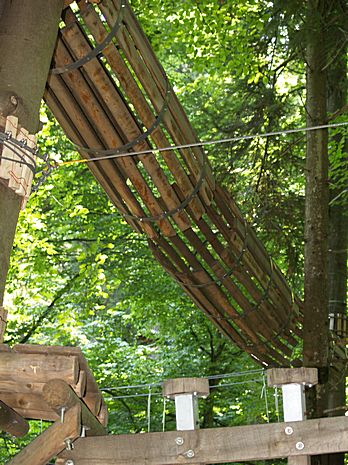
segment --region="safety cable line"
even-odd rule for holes
[[[57,163],[57,166],[61,166],[79,163],[85,163],[96,162],[110,159],[114,159],[148,154],[152,154],[155,152],[161,152],[173,150],[177,150],[221,144],[253,139],[258,138],[263,138],[302,132],[306,132],[323,129],[336,128],[348,125],[348,121],[337,123],[329,124],[307,127],[262,133],[251,135],[237,136],[229,138],[197,142],[150,149],[145,150],[120,153],[118,148],[105,150],[101,149],[80,148],[80,150],[92,150],[96,154],[101,154],[102,156],[84,159],[78,159]],[[105,152],[107,155],[103,156]]]
[[[230,383],[226,383],[218,385],[210,386],[210,389],[216,389],[229,387],[246,384],[255,383],[262,383],[262,379],[257,378],[253,378],[248,380],[238,381]],[[114,395],[109,392],[105,392],[106,387],[105,389],[101,389],[105,395],[106,395],[114,399],[136,398],[138,397],[149,398],[149,392],[145,393],[139,393],[123,395]],[[151,392],[151,397],[156,396],[162,396],[162,393],[157,393]],[[110,391],[110,389],[107,390]]]
[[[259,374],[263,373],[265,371],[262,369],[255,369],[251,370],[243,371],[239,372],[210,375],[204,377],[210,380],[233,378],[243,376]],[[161,382],[157,383],[148,383],[132,385],[117,386],[111,387],[107,387],[101,388],[102,391],[107,390],[117,390],[136,389],[140,389],[142,388],[147,389],[156,387],[160,387],[164,384]]]

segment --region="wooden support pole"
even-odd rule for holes
[[[195,463],[209,464],[273,459],[283,457],[297,457],[303,455],[304,450],[308,456],[325,453],[344,452],[348,450],[348,418],[344,417],[335,418],[324,418],[302,422],[266,424],[248,426],[194,430],[188,431],[123,435],[82,438],[75,442],[73,451],[65,451],[61,454],[61,458],[73,460],[75,464],[82,465],[161,465],[183,465]],[[292,434],[287,434],[287,427],[292,427]],[[176,441],[180,433],[180,444]]]
[[[20,437],[24,436],[29,430],[29,425],[27,421],[15,411],[9,407],[4,403],[0,399],[0,430],[8,433],[13,436]]]
[[[306,409],[305,386],[312,386],[318,384],[318,369],[302,367],[300,368],[275,368],[267,370],[267,380],[269,386],[281,386],[283,395],[283,403],[284,419],[286,422],[293,421],[302,421],[306,419],[307,415]],[[310,455],[305,455],[288,457],[288,465],[310,465]],[[296,445],[297,450],[304,450],[306,445],[300,440]],[[290,436],[294,433],[291,426],[287,426],[285,430],[286,434]]]
[[[67,411],[78,404],[81,410],[81,416],[82,426],[85,427],[85,432],[86,436],[94,436],[105,435],[106,431],[104,427],[89,409],[76,394],[68,384],[62,380],[58,379],[54,379],[46,383],[43,389],[43,398],[50,407],[57,412]]]
[[[27,446],[6,465],[46,465],[50,459],[62,451],[66,446],[74,441],[80,434],[81,422],[80,420],[81,410],[79,405],[74,405],[66,414],[64,418],[64,422],[58,421],[46,430]]]

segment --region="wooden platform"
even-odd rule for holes
[[[59,420],[59,414],[47,405],[42,396],[44,386],[48,381],[56,379],[65,381],[75,392],[92,413],[103,425],[107,425],[107,409],[100,391],[84,356],[79,348],[71,347],[28,345],[16,345],[11,349],[8,345],[0,344],[0,400],[26,419],[39,419],[53,421]]]

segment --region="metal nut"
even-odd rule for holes
[[[303,442],[299,441],[300,442],[297,442],[295,447],[296,447],[297,450],[303,450],[305,446]]]
[[[292,435],[293,433],[293,428],[291,426],[287,426],[286,428],[285,426],[285,434],[288,435]]]
[[[176,444],[179,446],[183,445],[184,441],[185,440],[181,437],[177,437],[175,440]]]
[[[192,458],[196,455],[195,454],[193,450],[188,450],[185,455],[186,455],[187,458]]]

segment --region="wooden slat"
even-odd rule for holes
[[[130,63],[147,93],[150,97],[157,111],[161,108],[166,92],[167,85],[163,72],[160,77],[153,78],[148,68],[148,62],[138,54],[143,47],[142,42],[140,45],[133,42],[133,38],[126,28],[122,28],[117,35],[117,38],[129,63]],[[191,139],[189,140],[184,138],[182,128],[178,125],[173,116],[171,108],[176,95],[172,91],[172,97],[168,106],[169,111],[165,112],[164,119],[167,129],[176,144],[183,144],[197,141]],[[181,149],[180,151],[188,168],[197,180],[199,176],[203,162],[203,156],[200,149]],[[117,13],[111,0],[103,2],[100,7],[108,22],[110,26],[116,19]],[[208,186],[204,184],[201,190],[206,202],[209,204],[211,197],[211,193]],[[158,86],[158,78],[162,83],[162,91]],[[128,7],[125,7],[125,14],[128,15]],[[117,1],[114,6],[119,7],[119,3]],[[208,165],[207,170],[209,175],[210,170]],[[196,158],[198,152],[198,157]]]
[[[179,432],[154,433],[112,436],[80,439],[76,441],[73,452],[64,451],[61,457],[73,459],[78,465],[140,465],[183,465],[195,462],[205,464],[277,459],[275,458],[302,456],[305,450],[307,455],[314,455],[328,453],[344,452],[348,450],[348,417],[337,417],[301,422],[268,424],[227,428],[205,429],[190,431],[180,431],[180,435],[183,439],[183,445],[178,446],[175,441]],[[291,426],[293,430],[292,436],[285,434],[285,426]],[[305,449],[299,450],[295,445],[301,441]],[[194,457],[187,455],[188,450],[193,451]]]
[[[82,110],[78,106],[76,102],[59,80],[51,76],[49,79],[50,88],[46,90],[44,97],[47,103],[65,132],[71,140],[82,146],[90,146],[97,147],[100,142],[94,133],[94,129],[84,117]],[[118,170],[114,165],[112,160],[104,160],[99,162],[88,163],[88,167],[107,194],[111,201],[118,209],[122,213],[126,215],[136,215],[140,216],[145,214],[130,190]],[[133,220],[126,216],[126,221],[138,232],[144,231],[150,237],[155,237],[156,233],[151,226],[145,223],[141,224],[142,228]],[[81,153],[83,158],[89,158],[88,154]],[[127,199],[127,203],[130,209],[125,204],[123,198]],[[85,137],[80,136],[82,131]]]
[[[103,109],[99,101],[79,70],[71,72],[63,73],[63,79],[78,102],[82,110],[96,130],[105,147],[111,148],[115,147],[122,146],[123,142],[115,128]],[[125,178],[129,177],[135,189],[142,200],[149,210],[151,216],[156,216],[161,214],[162,210],[156,198],[137,167],[133,157],[122,157],[113,163],[122,169],[122,173],[126,173]],[[67,63],[71,62],[71,57],[66,47],[61,40],[58,39],[56,50],[56,56],[58,63]],[[167,220],[159,220],[157,223],[164,235],[170,235],[174,233],[172,226]]]
[[[267,381],[269,386],[280,386],[286,384],[294,383],[299,384],[314,385],[318,384],[318,368],[313,368],[301,367],[299,368],[274,368],[267,370]]]
[[[154,121],[155,116],[147,101],[131,73],[114,44],[111,44],[104,49],[103,54],[106,58],[112,69],[116,74],[118,79],[121,83],[124,91],[134,106],[137,113],[147,128],[151,127]],[[166,163],[182,192],[185,198],[192,193],[193,187],[185,171],[179,162],[174,151],[165,151],[160,153]],[[83,9],[82,17],[98,43],[105,39],[107,33],[103,24],[93,8],[89,5]],[[171,145],[171,141],[167,137],[159,125],[153,132],[150,137],[155,143],[157,147],[167,147]],[[195,216],[199,218],[204,211],[201,203],[196,196],[191,203],[191,208]]]
[[[105,68],[96,60],[92,60],[84,66],[84,72],[90,82],[90,86],[94,88],[96,94],[100,96],[99,101],[103,103],[114,125],[117,129],[121,138],[124,138],[126,142],[137,139],[141,135],[141,131],[131,112],[119,92],[114,83],[110,78]],[[156,159],[154,155],[145,155],[138,157],[162,197],[166,211],[175,209],[180,202],[170,185],[165,174]],[[74,22],[62,31],[62,35],[70,50],[77,59],[81,58],[90,52],[91,48],[79,27],[77,23]],[[188,218],[184,211],[172,216],[181,229],[186,229],[189,225]],[[133,150],[148,150],[150,147],[146,140],[134,145]]]

